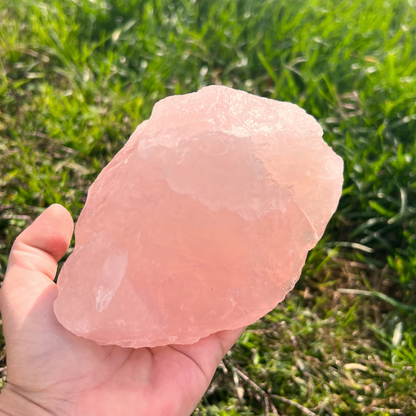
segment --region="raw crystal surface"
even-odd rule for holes
[[[322,139],[322,129],[313,117],[295,105],[259,97],[221,86],[211,86],[191,94],[166,98],[155,105],[150,119],[140,125],[124,147],[100,174],[89,190],[87,200],[76,227],[76,247],[63,267],[58,280],[59,295],[54,305],[57,318],[69,331],[102,344],[113,344],[128,347],[151,347],[169,344],[188,344],[217,331],[237,328],[252,323],[275,307],[293,287],[300,275],[307,253],[319,240],[339,201],[343,179],[343,162]]]

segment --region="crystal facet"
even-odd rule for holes
[[[125,146],[103,170],[90,188],[87,200],[76,227],[76,247],[63,268],[58,280],[59,294],[54,306],[58,320],[73,333],[105,345],[110,344],[128,347],[152,347],[170,344],[189,344],[220,330],[238,328],[252,323],[275,307],[293,287],[299,277],[308,252],[319,240],[339,201],[343,179],[343,162],[322,139],[322,129],[312,116],[293,104],[262,98],[221,86],[210,86],[191,94],[166,98],[155,105],[150,119],[139,126]]]

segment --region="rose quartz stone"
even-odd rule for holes
[[[58,277],[59,294],[53,306],[58,320],[73,333],[105,345],[111,344],[134,348],[193,343],[217,331],[238,328],[252,323],[273,309],[293,287],[299,277],[308,252],[318,242],[339,201],[343,180],[343,162],[322,139],[323,131],[314,118],[295,105],[259,97],[221,86],[211,86],[191,94],[166,98],[155,105],[150,119],[139,126],[125,146],[103,170],[90,188],[87,200],[76,227],[76,246]]]

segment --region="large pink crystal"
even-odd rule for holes
[[[129,347],[151,347],[169,344],[188,344],[217,331],[238,328],[252,323],[275,307],[293,287],[299,277],[308,251],[317,243],[336,208],[341,194],[343,162],[322,139],[322,129],[314,118],[295,105],[259,97],[221,86],[209,86],[196,93],[166,98],[155,105],[151,118],[140,125],[125,146],[101,173],[89,190],[87,201],[76,226],[76,247],[63,268],[58,280],[59,294],[54,306],[58,320],[73,333],[101,344],[114,344]]]

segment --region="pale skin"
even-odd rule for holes
[[[0,295],[0,305],[7,348],[8,380],[0,396],[0,415],[17,416],[119,416],[187,416],[191,414],[206,390],[219,363],[244,330],[222,331],[191,345],[184,346],[174,345],[149,349],[129,349],[116,346],[99,346],[92,341],[80,338],[67,331],[57,320],[53,311],[53,303],[57,295],[57,285],[53,282],[57,268],[57,262],[67,250],[73,231],[73,221],[67,210],[56,203],[50,207],[16,239],[10,254],[8,267]]]

